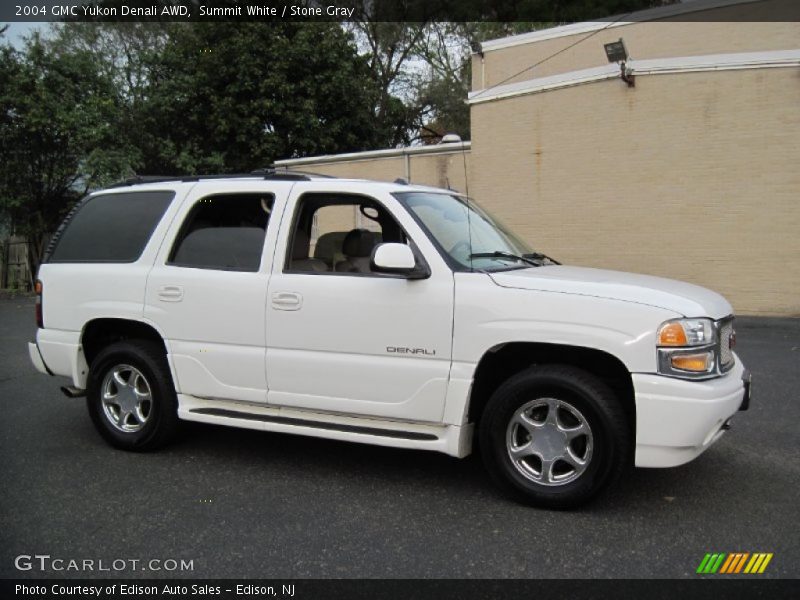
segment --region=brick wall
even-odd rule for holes
[[[632,90],[617,79],[473,105],[472,110],[472,195],[511,224],[538,249],[568,263],[646,273],[690,281],[723,292],[739,313],[800,315],[800,83],[800,72],[791,68],[641,76]]]

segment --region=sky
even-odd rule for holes
[[[23,38],[31,33],[36,29],[45,29],[49,23],[35,22],[13,22],[11,23],[0,23],[0,28],[5,25],[8,24],[9,27],[5,34],[6,39],[16,48],[20,48],[23,42]]]

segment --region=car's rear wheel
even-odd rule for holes
[[[135,340],[114,343],[102,350],[91,364],[87,388],[87,406],[94,425],[103,438],[112,446],[133,451],[147,451],[155,449],[170,441],[178,428],[177,400],[168,365],[162,349],[152,342]]]
[[[629,462],[631,442],[630,428],[625,413],[611,389],[598,378],[578,368],[566,365],[543,365],[530,368],[512,377],[495,392],[486,407],[479,426],[480,445],[485,465],[493,479],[503,490],[522,501],[547,508],[572,508],[587,502],[620,475]]]

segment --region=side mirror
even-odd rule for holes
[[[426,266],[417,266],[417,262],[413,251],[408,245],[399,243],[381,243],[373,251],[371,261],[371,267],[375,272],[402,275],[410,279],[422,279],[430,276],[430,272]]]

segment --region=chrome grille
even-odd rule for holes
[[[731,346],[731,338],[734,331],[733,324],[733,319],[728,319],[719,323],[720,362],[721,370],[725,371],[729,369],[733,366],[735,360]]]

